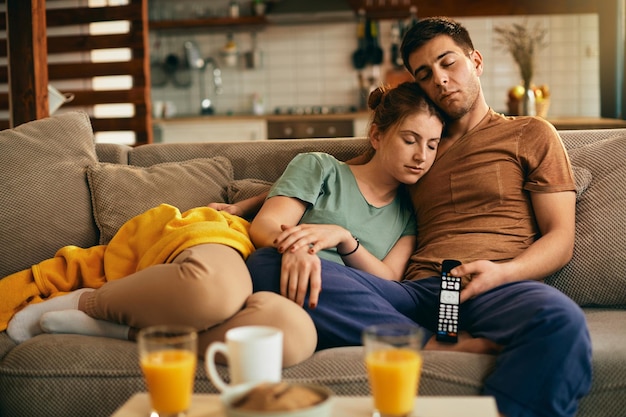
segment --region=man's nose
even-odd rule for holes
[[[433,71],[433,79],[435,83],[439,86],[447,84],[448,80],[448,78],[446,72],[438,69]]]

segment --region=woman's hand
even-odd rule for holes
[[[317,255],[309,253],[306,247],[299,250],[285,252],[282,257],[280,287],[281,295],[295,302],[300,306],[304,306],[304,301],[307,291],[309,291],[309,308],[314,308],[318,305],[319,295],[322,287],[321,278],[321,263],[320,259]]]
[[[238,216],[243,217],[244,214],[242,209],[241,208],[235,204],[221,203],[209,203],[208,206],[209,207],[219,211],[224,211],[231,214]]]
[[[353,249],[354,241],[350,232],[342,227],[336,225],[326,224],[302,224],[294,226],[281,225],[282,232],[278,235],[274,241],[274,245],[280,253],[295,252],[299,251],[304,248],[308,248],[308,254],[315,254],[321,250],[329,248],[337,247],[340,252],[348,252]],[[349,247],[343,248],[344,244]]]

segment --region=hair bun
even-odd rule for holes
[[[384,87],[380,86],[373,90],[370,94],[368,100],[368,107],[372,110],[376,110],[376,109],[380,104],[381,103],[386,92],[386,90]]]

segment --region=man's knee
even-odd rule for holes
[[[572,338],[579,338],[588,339],[587,325],[586,318],[583,311],[576,303],[566,296],[554,289],[558,296],[552,298],[551,302],[546,304],[546,315],[545,320],[553,325],[554,329],[560,329],[562,333]]]

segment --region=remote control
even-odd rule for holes
[[[442,262],[438,318],[436,340],[441,342],[454,343],[458,342],[459,307],[460,301],[461,281],[461,277],[454,277],[450,275],[450,270],[462,263],[460,261],[447,259]]]

